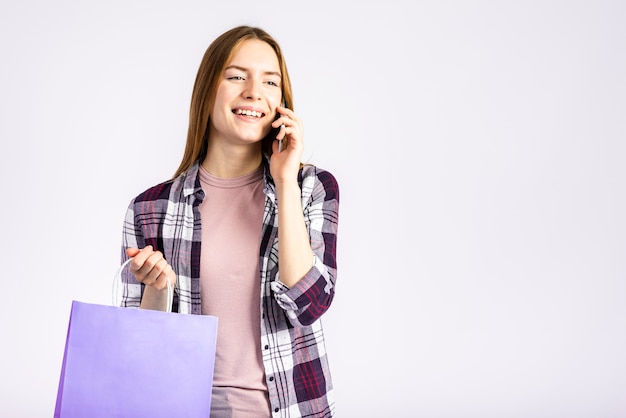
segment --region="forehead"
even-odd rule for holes
[[[249,39],[244,41],[237,47],[234,50],[228,65],[234,65],[245,68],[258,68],[264,71],[279,71],[279,63],[278,58],[273,48],[266,42],[256,39]]]

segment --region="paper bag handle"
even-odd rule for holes
[[[121,274],[123,270],[132,260],[132,258],[129,258],[119,267],[115,275],[113,283],[112,300],[113,306],[119,306],[121,298],[121,291],[119,290],[121,281],[122,281]],[[171,284],[168,279],[167,284],[167,305],[166,312],[171,312],[172,308],[173,300],[173,293]]]

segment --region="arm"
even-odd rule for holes
[[[312,267],[313,254],[304,218],[301,200],[301,191],[298,181],[298,173],[303,150],[303,142],[302,123],[291,109],[280,107],[276,109],[281,116],[272,123],[275,128],[282,126],[277,137],[278,140],[283,140],[284,144],[279,152],[279,142],[275,140],[270,166],[271,173],[276,187],[276,194],[279,208],[278,213],[278,251],[280,279],[286,286],[293,287]]]
[[[277,108],[281,116],[272,124],[275,128],[281,125],[285,125],[276,138],[283,139],[283,150],[278,153],[278,140],[273,145],[273,152],[270,162],[270,169],[276,188],[278,207],[278,255],[279,265],[278,280],[271,283],[277,302],[285,311],[293,326],[309,325],[314,322],[328,309],[333,298],[336,272],[336,236],[338,215],[339,193],[336,179],[329,173],[309,165],[302,168],[300,163],[303,149],[302,132],[302,124],[298,117],[289,109]],[[299,181],[299,171],[303,175]]]
[[[278,303],[285,311],[293,326],[309,325],[322,316],[329,308],[334,296],[337,269],[336,256],[339,201],[339,191],[337,181],[330,173],[311,166],[305,166],[302,173],[302,205],[300,211],[303,215],[310,246],[314,254],[313,266],[309,265],[307,272],[291,287],[287,287],[283,281],[283,266],[279,266],[279,280],[272,281],[271,285]],[[281,248],[279,237],[278,247]]]
[[[277,198],[279,203],[278,222],[278,252],[280,275],[281,282],[291,288],[310,270],[313,264],[313,252],[310,245],[309,236],[305,223],[301,202],[301,190],[295,178],[294,180],[276,184]]]

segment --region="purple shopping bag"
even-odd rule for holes
[[[74,417],[106,418],[121,417],[209,417],[217,331],[217,318],[212,316],[180,314],[140,309],[101,305],[73,301],[71,310],[54,416],[59,418]]]

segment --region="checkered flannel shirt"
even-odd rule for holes
[[[338,222],[339,189],[335,178],[328,172],[311,165],[304,165],[298,173],[303,211],[314,255],[313,267],[295,286],[289,288],[280,282],[278,263],[278,233],[277,202],[274,183],[269,172],[268,161],[264,159],[265,175],[265,202],[260,250],[261,322],[261,348],[272,413],[274,417],[333,417],[335,409],[333,390],[320,316],[327,311],[334,297],[336,274],[336,238]],[[141,248],[150,245],[161,251],[177,274],[173,311],[185,314],[201,314],[200,280],[201,222],[198,207],[205,195],[201,188],[198,173],[199,166],[196,164],[185,173],[174,179],[150,188],[132,200],[127,211],[123,227],[122,262],[127,259],[125,249],[131,247]],[[140,304],[143,287],[126,268],[122,273],[123,289],[121,306],[136,307]]]

